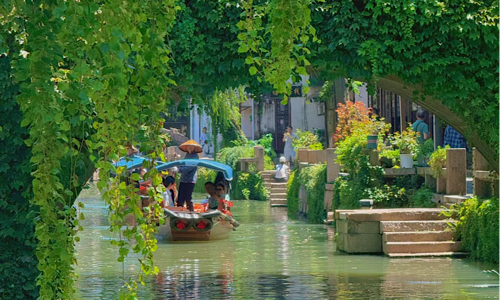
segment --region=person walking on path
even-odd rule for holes
[[[181,175],[179,189],[177,204],[178,207],[183,207],[185,203],[190,211],[194,211],[194,207],[192,201],[192,195],[197,178],[197,167],[187,166],[182,166],[178,168]],[[187,153],[184,159],[199,159],[199,155],[196,153],[201,153],[202,149],[201,146],[194,141],[190,140],[182,144],[179,148],[183,151]]]
[[[292,133],[293,129],[291,126],[287,126],[287,128],[284,134],[283,142],[285,142],[284,151],[284,156],[286,160],[288,165],[290,166],[290,164],[295,158],[295,151],[294,151],[292,143],[293,139],[296,139],[296,135]]]
[[[469,151],[466,140],[465,139],[461,134],[452,127],[448,125],[445,130],[444,135],[444,146],[449,145],[451,149],[452,148],[466,148],[468,152],[470,152]]]
[[[425,116],[425,111],[421,110],[417,111],[417,121],[412,124],[412,130],[419,133],[419,137],[417,139],[420,144],[423,144],[429,137],[429,128],[427,124],[426,124],[424,120]]]

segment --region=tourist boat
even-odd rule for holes
[[[239,224],[230,216],[218,210],[205,211],[205,207],[201,204],[195,204],[195,211],[191,212],[185,208],[167,206],[164,210],[165,223],[158,227],[158,238],[175,241],[206,241],[227,238],[229,233],[234,230]],[[214,183],[224,182],[228,189],[228,194],[230,189],[230,183],[233,177],[233,172],[232,168],[224,164],[208,160],[186,159],[164,163],[159,161],[155,168],[159,171],[166,171],[172,168],[186,166],[199,167],[203,167],[217,171],[218,173]],[[141,167],[145,158],[136,156],[126,157],[115,163],[115,167],[124,166],[129,170]],[[143,196],[142,206],[148,205],[149,197]]]
[[[191,212],[185,209],[177,207],[167,207],[164,209],[165,223],[159,226],[159,237],[174,241],[206,241],[227,238],[229,233],[234,230],[239,224],[231,217],[218,210],[204,211],[203,205],[199,204],[195,206],[195,211]],[[215,183],[224,180],[229,184],[225,185],[230,189],[230,183],[232,180],[232,168],[224,164],[208,160],[185,159],[161,164],[155,167],[159,171],[164,171],[176,167],[188,166],[197,167],[203,167],[214,170],[218,172]]]

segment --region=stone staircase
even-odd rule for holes
[[[432,208],[404,208],[400,209],[370,209],[348,210],[337,210],[335,214],[337,239],[337,249],[349,253],[383,253],[390,257],[420,257],[443,256],[466,256],[466,253],[461,252],[461,242],[455,240],[456,236],[452,225],[457,222],[442,215],[442,209]]]
[[[447,219],[443,216],[428,212],[429,214],[423,213],[423,214],[411,216],[407,215],[402,220],[394,221],[380,221],[380,232],[382,235],[382,240],[383,252],[390,257],[440,256],[463,256],[465,253],[460,252],[461,242],[455,240],[455,233],[450,226],[458,221]]]
[[[264,181],[265,187],[270,191],[269,195],[271,206],[276,207],[280,206],[285,207],[288,205],[286,200],[287,196],[287,182],[277,182],[275,179],[276,171],[261,171],[260,174]]]

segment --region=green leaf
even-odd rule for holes
[[[253,66],[249,68],[249,71],[250,75],[255,75],[257,72],[258,71],[256,67],[254,66]]]

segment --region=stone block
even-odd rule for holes
[[[446,194],[460,195],[464,195],[467,193],[466,174],[467,167],[466,158],[466,148],[456,148],[454,149],[447,149],[446,167],[447,171],[446,180]]]
[[[324,209],[328,211],[332,209],[332,204],[334,192],[329,190],[325,190],[324,197]]]
[[[317,163],[327,164],[325,163],[327,163],[327,159],[326,150],[317,150]]]
[[[308,163],[311,164],[316,164],[318,161],[317,154],[318,150],[308,150]]]
[[[327,165],[327,182],[333,182],[338,178],[340,171],[340,165],[335,162],[337,158],[337,156],[335,153],[335,149],[331,148],[325,150]]]
[[[298,148],[298,158],[299,162],[303,163],[307,163],[308,161],[308,148]]]
[[[382,253],[382,238],[380,234],[354,234],[338,233],[336,240],[336,245],[338,250],[343,251],[349,253]]]
[[[264,171],[264,156],[265,156],[264,152],[264,148],[261,146],[255,146],[254,149],[254,155],[256,159],[255,165],[258,172],[260,171]]]
[[[380,227],[379,222],[361,222],[346,220],[338,220],[337,218],[336,232],[340,233],[351,234],[380,234],[379,227]]]

